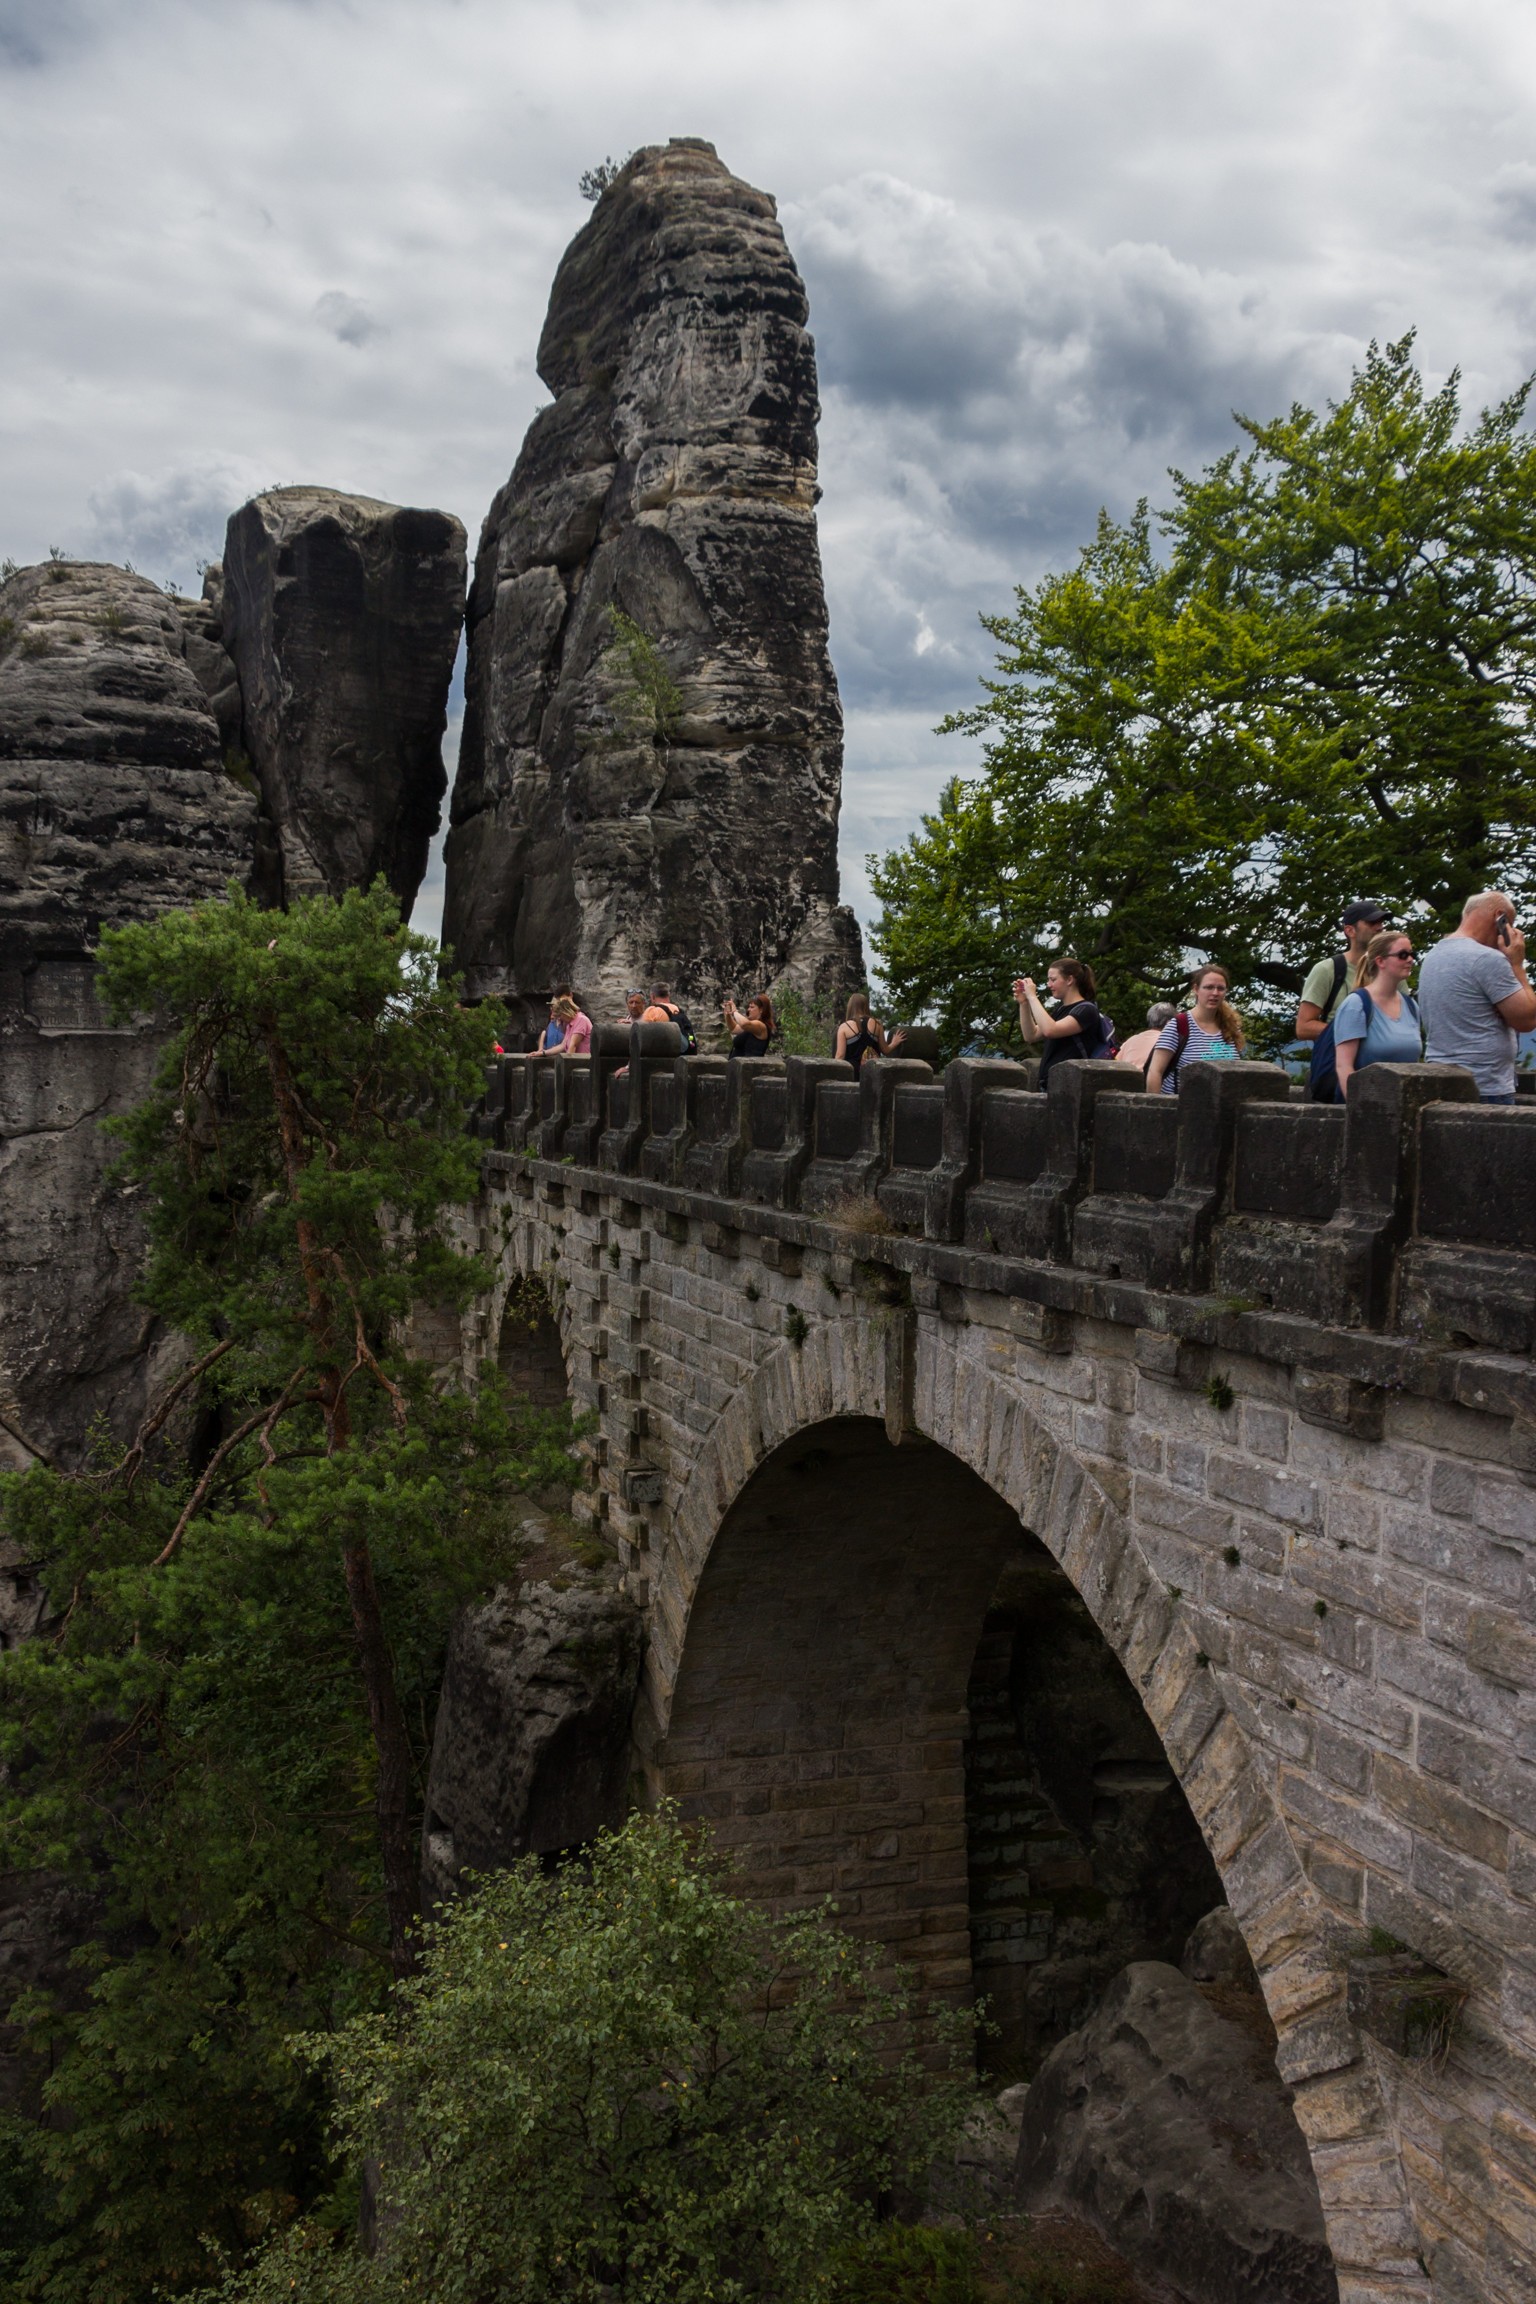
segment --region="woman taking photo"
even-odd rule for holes
[[[1343,1100],[1353,1073],[1377,1062],[1420,1063],[1422,1048],[1418,1008],[1406,988],[1415,963],[1412,941],[1404,931],[1385,930],[1372,938],[1361,961],[1358,987],[1342,1002],[1334,1022],[1334,1060],[1339,1100]]]
[[[1057,1006],[1054,1015],[1040,999],[1033,979],[1015,979],[1012,992],[1018,1006],[1020,1030],[1026,1044],[1044,1041],[1038,1085],[1043,1089],[1052,1068],[1063,1060],[1095,1058],[1103,1050],[1106,1036],[1101,1015],[1096,1003],[1096,984],[1091,967],[1074,957],[1062,956],[1051,964],[1047,973],[1047,992]]]
[[[1190,975],[1191,1004],[1162,1029],[1146,1069],[1149,1093],[1176,1094],[1184,1067],[1196,1061],[1235,1061],[1244,1054],[1245,1038],[1241,1020],[1229,997],[1230,981],[1225,970],[1213,964]]]
[[[765,995],[750,997],[744,1014],[729,997],[722,1005],[723,1016],[733,1035],[729,1052],[732,1058],[758,1058],[767,1054],[774,1029],[774,1018],[770,999]]]

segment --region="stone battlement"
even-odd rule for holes
[[[1361,1075],[1346,1110],[1302,1102],[1276,1068],[1255,1064],[1198,1067],[1177,1099],[1149,1097],[1129,1067],[1091,1062],[1060,1067],[1042,1094],[1032,1065],[959,1059],[937,1077],[926,1064],[887,1059],[858,1075],[834,1060],[682,1058],[671,1026],[599,1029],[590,1059],[511,1055],[493,1065],[479,1127],[490,1149],[658,1187],[654,1203],[794,1241],[803,1229],[783,1217],[856,1219],[868,1254],[938,1288],[981,1287],[1031,1306],[1041,1337],[1073,1312],[1158,1331],[1194,1349],[1218,1343],[1310,1371],[1315,1407],[1354,1429],[1369,1429],[1383,1389],[1447,1398],[1517,1420],[1517,1452],[1536,1462],[1536,1099],[1506,1109],[1481,1106],[1469,1075],[1452,1066],[1376,1066]]]

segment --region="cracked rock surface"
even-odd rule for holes
[[[206,621],[235,665],[242,711],[242,738],[275,832],[281,876],[272,898],[368,886],[382,874],[408,912],[419,887],[447,783],[441,753],[448,694],[463,619],[467,553],[464,527],[446,512],[394,505],[319,486],[274,489],[248,502],[229,522],[223,565],[208,591]]]
[[[769,197],[733,176],[707,143],[678,139],[634,154],[567,251],[555,279],[537,365],[555,400],[533,420],[516,467],[483,525],[470,601],[466,716],[448,845],[444,936],[478,995],[507,997],[515,1027],[541,1022],[552,985],[572,980],[595,1019],[622,1013],[624,991],[661,973],[705,1023],[717,998],[779,984],[834,998],[863,973],[858,927],[839,901],[836,853],[842,718],[830,660],[815,514],[817,384],[805,293]],[[626,648],[611,610],[637,626],[650,658]]]
[[[152,1032],[109,1029],[94,996],[94,949],[103,928],[209,898],[249,873],[256,845],[257,800],[225,771],[219,724],[187,651],[182,605],[144,579],[115,567],[61,561],[20,571],[0,587],[0,1463],[27,1463],[36,1452],[73,1460],[98,1414],[121,1432],[136,1420],[151,1365],[146,1317],[130,1298],[141,1245],[133,1200],[106,1182],[110,1150],[95,1123],[144,1095],[158,1048]]]
[[[603,1827],[617,1828],[625,1814],[630,1725],[641,1660],[643,1619],[611,1577],[565,1576],[502,1586],[460,1615],[451,1636],[433,1744],[422,1841],[423,1892],[429,1906],[453,1894],[464,1871],[501,1868],[530,1853],[547,1854],[586,1843]]]
[[[1082,2216],[1137,2268],[1166,2282],[1189,2304],[1337,2304],[1338,2289],[1309,2154],[1269,2045],[1257,2029],[1229,2020],[1177,1967],[1137,1961],[1118,1974],[1086,2025],[1062,2040],[1046,2059],[1025,2097],[1016,2178],[1020,2206],[1031,2212],[1062,2207]]]

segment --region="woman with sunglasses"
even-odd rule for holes
[[[1423,1059],[1418,1007],[1405,987],[1415,965],[1411,938],[1404,931],[1386,930],[1371,938],[1361,962],[1358,987],[1341,1003],[1334,1026],[1334,1056],[1339,1099],[1346,1097],[1349,1079],[1357,1071],[1375,1062],[1418,1063]]]

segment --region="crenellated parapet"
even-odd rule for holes
[[[1536,1096],[1505,1109],[1479,1104],[1471,1077],[1457,1067],[1376,1065],[1357,1077],[1346,1109],[1303,1101],[1276,1067],[1245,1063],[1197,1068],[1177,1099],[1147,1096],[1139,1074],[1111,1062],[1060,1066],[1042,1093],[1034,1065],[960,1059],[937,1077],[925,1063],[892,1060],[852,1069],[823,1058],[742,1062],[681,1055],[671,1025],[600,1028],[590,1058],[506,1056],[493,1067],[479,1127],[490,1149],[632,1177],[711,1200],[808,1217],[844,1216],[856,1205],[889,1235],[881,1254],[949,1277],[986,1266],[988,1283],[1056,1305],[1141,1320],[1146,1294],[1187,1299],[1194,1324],[1240,1319],[1246,1345],[1292,1357],[1297,1323],[1370,1334],[1352,1348],[1359,1376],[1421,1388],[1448,1353],[1496,1354],[1523,1417],[1536,1418],[1530,1373],[1514,1374],[1536,1345]]]

